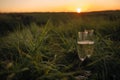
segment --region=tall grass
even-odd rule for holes
[[[119,80],[120,61],[119,56],[119,51],[120,45],[115,45],[116,43],[116,39],[117,39],[118,44],[120,44],[118,39],[117,38],[115,39],[114,40],[114,36],[118,36],[118,32],[117,34],[113,36],[113,32],[116,32],[119,27],[119,20],[115,22],[113,21],[106,20],[100,17],[98,18],[93,17],[89,18],[85,17],[83,17],[79,19],[75,19],[67,21],[69,23],[63,24],[65,23],[61,22],[57,26],[53,24],[50,20],[43,26],[39,26],[34,23],[31,24],[29,28],[27,27],[21,30],[17,29],[15,32],[11,33],[7,36],[0,38],[0,80],[76,80],[75,76],[79,76],[81,75],[87,77],[87,80]],[[86,29],[91,29],[91,28],[95,30],[95,34],[94,32],[95,38],[94,53],[91,58],[87,59],[83,62],[80,61],[77,54],[77,32]],[[91,71],[91,76],[88,77],[86,73],[84,72],[88,70]]]
[[[70,40],[70,43],[64,36],[62,33],[56,33],[56,31],[53,30],[52,25],[49,21],[45,26],[41,27],[43,26],[40,27],[32,23],[30,28],[26,28],[22,30],[15,30],[17,31],[8,35],[8,36],[1,39],[1,44],[4,44],[0,46],[1,48],[1,62],[0,60],[1,66],[1,70],[0,75],[2,80],[6,79],[9,80],[15,79],[16,80],[20,80],[20,79],[24,80],[28,79],[35,80],[35,79],[40,80],[48,79],[53,80],[65,78],[65,79],[70,78],[67,76],[71,76],[71,79],[74,73],[75,75],[75,72],[66,72],[69,68],[66,63],[67,63],[67,60],[64,64],[60,63],[63,62],[60,60],[64,59],[63,61],[65,61],[63,54],[64,55],[67,57],[68,56],[64,53],[68,53],[72,51],[73,49],[73,44]],[[55,33],[57,34],[55,36],[54,33]]]

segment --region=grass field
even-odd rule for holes
[[[73,13],[18,13],[0,14],[0,80],[80,80],[75,78],[81,75],[83,79],[79,79],[81,80],[119,80],[120,78],[119,73],[120,75],[120,35],[119,37],[120,31],[120,11],[102,11],[104,12],[100,12],[80,13],[81,14]],[[79,60],[77,48],[77,42],[78,32],[86,29],[93,29],[94,31],[94,40],[95,42],[94,47],[94,51],[92,56],[83,62]],[[87,71],[91,72],[89,75]]]

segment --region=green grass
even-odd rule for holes
[[[84,80],[119,80],[120,68],[120,57],[119,53],[120,49],[119,43],[120,44],[119,40],[120,40],[119,36],[120,24],[120,19],[118,18],[113,21],[110,20],[104,16],[97,16],[97,18],[95,14],[93,15],[89,14],[91,15],[82,15],[81,17],[72,19],[66,20],[65,24],[64,21],[58,21],[55,25],[51,19],[47,21],[45,25],[38,25],[35,23],[31,23],[28,28],[28,26],[23,28],[24,29],[19,29],[19,28],[9,34],[5,36],[0,38],[0,80],[76,80],[75,77],[81,75],[85,76],[88,75],[84,72],[87,70],[91,71],[91,75],[86,79]],[[95,42],[94,47],[94,53],[91,58],[87,59],[83,62],[80,61],[78,57],[77,46],[77,36],[78,31],[81,31],[85,29],[94,29],[94,38]],[[77,16],[81,16],[79,15],[74,15]]]

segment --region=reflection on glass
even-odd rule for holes
[[[88,58],[91,57],[92,53],[93,55],[94,44],[93,46],[94,43],[93,38],[93,34],[94,30],[86,30],[83,32],[78,32],[78,40],[77,44],[78,44],[77,48],[78,52],[78,55],[81,61],[84,61],[87,56]]]

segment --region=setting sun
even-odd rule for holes
[[[76,13],[85,12],[96,11],[111,10],[120,10],[120,0],[95,0],[96,1],[92,0],[0,0],[0,12],[78,12]],[[107,5],[105,4],[108,3]],[[109,1],[109,3],[107,2]]]
[[[77,13],[80,13],[81,12],[81,8],[77,8]]]

